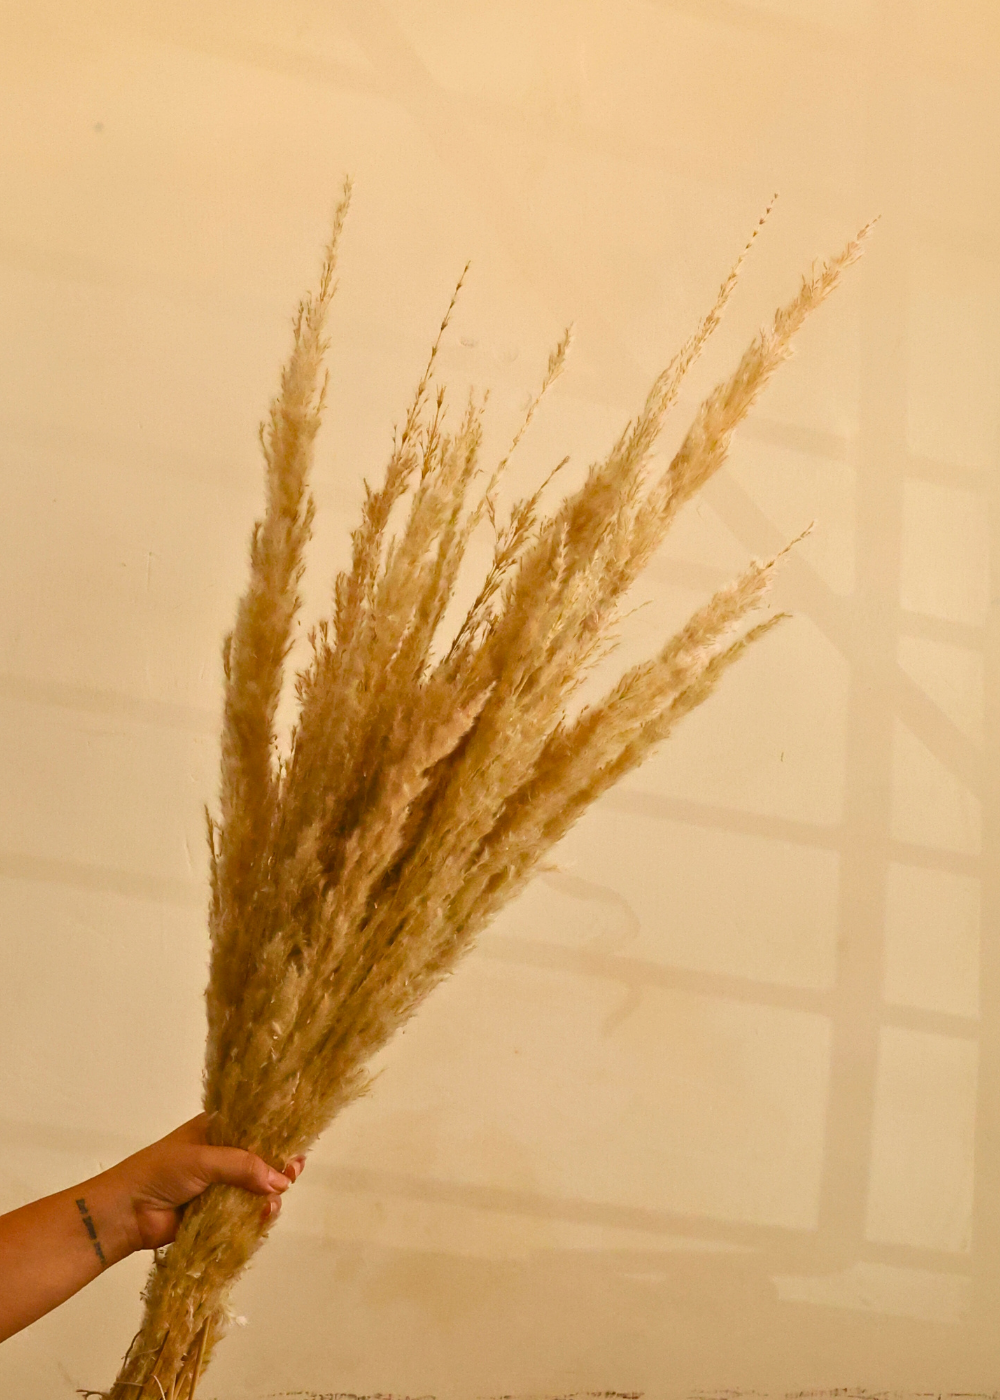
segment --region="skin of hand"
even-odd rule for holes
[[[174,1241],[185,1206],[215,1181],[240,1187],[262,1197],[262,1226],[278,1216],[281,1194],[296,1180],[304,1165],[304,1156],[293,1157],[280,1173],[261,1158],[240,1148],[208,1145],[206,1134],[210,1116],[202,1113],[154,1143],[88,1181],[0,1216],[0,1342],[6,1339],[66,1300],[110,1265],[140,1249],[156,1249]]]
[[[181,1221],[182,1208],[213,1182],[224,1182],[267,1197],[261,1212],[264,1223],[279,1213],[282,1193],[293,1183],[304,1167],[305,1157],[294,1157],[280,1173],[258,1157],[240,1148],[208,1146],[206,1135],[210,1115],[203,1113],[110,1170],[118,1174],[129,1195],[129,1232],[133,1250],[160,1248],[174,1240]]]

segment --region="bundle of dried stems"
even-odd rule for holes
[[[468,504],[479,470],[483,405],[471,401],[455,427],[446,425],[444,390],[432,389],[440,332],[377,490],[367,487],[349,567],[335,581],[332,617],[311,633],[311,660],[296,682],[299,710],[287,756],[278,756],[275,721],[314,508],[306,483],[324,402],[323,356],[337,250],[350,192],[345,185],[316,290],[298,307],[292,349],[261,437],[266,467],[266,510],[251,535],[249,583],[223,648],[225,687],[219,819],[209,816],[211,961],[204,1091],[214,1142],[240,1144],[279,1164],[308,1149],[339,1110],[364,1090],[367,1062],[456,963],[494,913],[523,887],[543,856],[599,794],[649,756],[746,648],[781,620],[781,614],[740,629],[768,588],[775,562],[757,563],[720,591],[651,659],[627,671],[603,699],[570,717],[568,702],[607,644],[623,598],[683,505],[722,465],[733,431],[789,350],[793,335],[858,255],[865,232],[810,277],[751,343],[732,375],[711,392],[665,471],[650,473],[652,454],[683,377],[720,320],[746,250],[695,333],[653,385],[640,412],[581,486],[546,516],[540,512],[541,489],[515,505],[502,528],[495,523],[494,494],[510,453]],[[257,1201],[238,1189],[216,1184],[187,1210],[175,1244],[157,1258],[144,1293],[145,1315],[109,1397],[189,1399],[230,1315],[227,1295],[265,1234]],[[495,550],[478,595],[446,650],[435,645],[472,533],[485,517],[495,524]],[[569,334],[558,343],[514,445],[565,363]]]

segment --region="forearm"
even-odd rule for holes
[[[0,1217],[0,1342],[6,1339],[73,1295],[109,1266],[132,1252],[136,1245],[123,1224],[128,1216],[122,1205],[128,1193],[114,1168],[81,1184],[29,1204]]]
[[[293,1157],[282,1174],[252,1152],[237,1147],[209,1145],[205,1139],[210,1116],[202,1113],[167,1136],[89,1180],[0,1217],[0,1343],[66,1300],[110,1265],[139,1249],[156,1249],[174,1241],[185,1207],[213,1182],[238,1187],[263,1198],[262,1228],[280,1207],[280,1194],[290,1186],[304,1166],[304,1156]]]

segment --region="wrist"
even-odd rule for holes
[[[121,1260],[141,1247],[131,1190],[126,1174],[121,1171],[122,1163],[75,1187],[71,1193],[81,1221],[81,1227],[90,1238],[92,1247],[104,1267]]]

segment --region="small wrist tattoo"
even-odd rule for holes
[[[106,1264],[105,1256],[97,1236],[97,1232],[90,1214],[83,1198],[78,1198],[75,1203],[80,1212],[83,1222],[102,1267]]]

